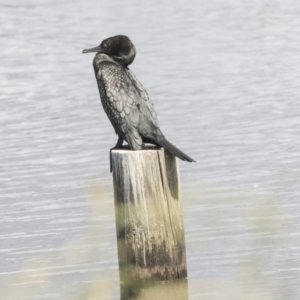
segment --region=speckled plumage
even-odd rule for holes
[[[185,154],[176,147],[166,140],[159,127],[159,123],[157,117],[153,104],[147,92],[131,70],[127,67],[134,59],[136,52],[134,46],[127,36],[116,36],[105,40],[97,47],[90,49],[84,50],[83,53],[92,52],[97,52],[93,61],[93,65],[103,107],[116,132],[119,136],[119,140],[116,146],[117,147],[122,145],[123,140],[126,140],[132,150],[136,150],[147,149],[144,143],[150,143],[164,147],[165,149],[182,159],[190,162],[194,160]]]
[[[135,150],[146,149],[142,137],[148,138],[154,142],[158,138],[163,138],[163,135],[159,129],[159,125],[157,116],[154,110],[153,104],[144,88],[136,78],[132,71],[110,61],[101,61],[99,64],[96,56],[94,63],[95,72],[103,107],[115,130],[123,139],[127,141],[131,149]]]

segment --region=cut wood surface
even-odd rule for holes
[[[187,277],[184,231],[182,212],[179,170],[178,159],[161,149],[136,151],[126,150],[112,150],[112,158],[116,219],[118,242],[118,250],[121,282],[127,280],[129,275],[142,279],[147,278],[165,280]]]

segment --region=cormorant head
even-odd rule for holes
[[[134,59],[136,54],[136,50],[135,47],[131,41],[127,36],[121,35],[116,35],[118,36],[111,37],[104,40],[103,40],[99,46],[92,48],[83,50],[82,54],[83,53],[95,52],[100,53],[104,53],[115,59],[116,61],[125,67],[126,67],[132,63]]]

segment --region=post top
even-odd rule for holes
[[[112,150],[112,153],[118,153],[122,154],[126,153],[130,154],[128,153],[145,153],[145,154],[150,151],[159,151],[163,149],[163,148],[155,146],[149,146],[151,147],[147,147],[147,149],[139,150],[123,149],[116,149]]]

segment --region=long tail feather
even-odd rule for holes
[[[164,139],[156,142],[164,148],[169,152],[181,159],[181,160],[191,162],[197,162],[194,160],[190,157],[184,153],[175,146],[168,141],[169,140]]]

